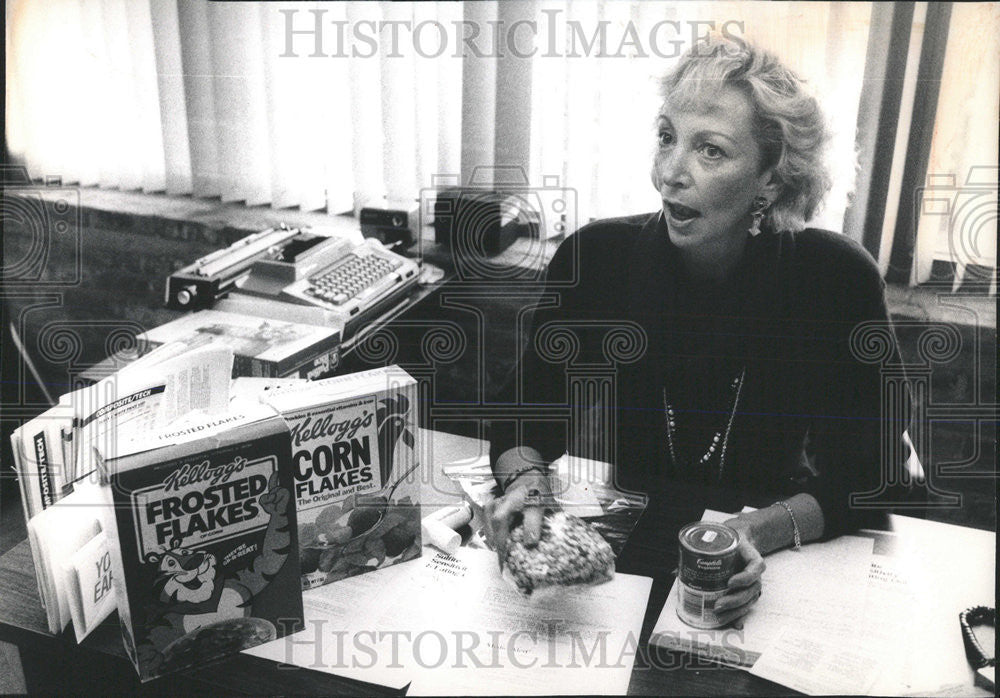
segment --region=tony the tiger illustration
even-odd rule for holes
[[[148,563],[158,565],[153,586],[153,605],[148,609],[145,638],[138,638],[137,653],[141,662],[148,665],[152,673],[159,673],[162,664],[176,655],[177,641],[200,628],[223,621],[255,616],[254,602],[258,594],[265,589],[284,564],[291,548],[291,541],[288,512],[291,500],[288,490],[278,485],[278,477],[276,472],[270,478],[267,492],[259,497],[260,508],[271,515],[261,548],[249,564],[226,576],[221,570],[222,565],[215,555],[207,551],[180,547],[180,540],[174,539],[172,548],[159,555],[148,555]],[[230,624],[229,631],[239,628],[248,629],[248,625]],[[271,638],[250,638],[261,641]]]

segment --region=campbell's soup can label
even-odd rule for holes
[[[704,592],[693,589],[682,583],[678,583],[677,616],[689,626],[701,629],[713,629],[721,627],[723,623],[719,618],[715,610],[715,605],[720,598],[725,595],[726,591]]]
[[[737,551],[739,536],[735,530],[722,524],[706,522],[696,522],[686,526],[679,532],[679,564],[678,569],[679,581],[692,590],[706,592],[724,591],[730,578],[735,574],[738,562]]]

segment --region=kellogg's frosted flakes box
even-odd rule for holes
[[[298,519],[302,589],[307,589],[418,557],[421,550],[419,494],[419,462],[415,440],[419,423],[416,381],[401,368],[392,366],[275,390],[264,399],[287,420],[291,436],[291,454]]]
[[[101,465],[115,508],[108,521],[118,604],[126,650],[144,681],[166,673],[192,667],[287,634],[301,627],[303,610],[299,580],[298,547],[288,426],[270,409],[256,403],[248,409],[189,423],[182,427],[144,436],[143,443],[120,446],[121,455]]]

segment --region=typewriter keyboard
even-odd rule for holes
[[[401,260],[390,260],[376,254],[361,256],[352,253],[348,255],[342,263],[327,271],[310,278],[307,293],[335,305],[341,305],[356,297],[364,297],[366,290],[377,284],[402,264]]]

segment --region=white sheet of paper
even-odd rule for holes
[[[78,441],[78,475],[87,474],[96,467],[93,450],[99,450],[102,458],[107,459],[125,452],[128,442],[143,440],[146,433],[159,429],[191,413],[219,414],[229,407],[229,391],[233,361],[231,348],[209,346],[190,351],[152,366],[128,367],[94,385],[72,394],[71,400],[78,418],[74,439]]]
[[[578,694],[623,694],[627,691],[652,579],[618,573],[611,582],[597,586],[563,590],[544,598],[524,598],[500,577],[494,552],[461,548],[454,557],[442,554],[426,558],[420,586],[420,616],[415,618],[413,642],[408,645],[415,674],[407,695]]]
[[[794,628],[786,628],[765,650],[748,672],[809,695],[866,695],[884,664],[884,647],[876,642],[866,642],[864,637],[846,635],[829,635],[822,632],[808,632]]]
[[[344,677],[381,685],[398,690],[410,682],[410,673],[392,652],[393,635],[384,633],[393,629],[376,623],[399,596],[409,598],[410,578],[421,568],[421,558],[410,562],[402,563],[303,592],[304,630],[289,636],[245,650],[248,654]]]
[[[899,543],[891,554],[875,556],[868,586],[867,633],[876,634],[895,650],[896,658],[878,678],[870,693],[877,695],[929,695],[934,694],[989,695],[973,685],[974,673],[966,658],[957,615],[970,606],[995,604],[995,533],[906,517],[892,517]]]
[[[853,536],[844,536],[821,544],[812,544],[801,551],[785,550],[769,555],[766,559],[767,569],[763,575],[763,600],[746,616],[745,628],[753,624],[761,631],[768,631],[768,640],[775,635],[778,628],[787,623],[797,624],[804,627],[823,626],[830,632],[850,632],[860,625],[865,606],[865,589],[870,570],[873,542],[868,538]],[[769,603],[772,598],[781,603]]]
[[[67,582],[68,600],[76,638],[78,644],[116,608],[116,600],[112,584],[111,561],[107,538],[103,530],[76,552],[63,567]]]
[[[768,645],[775,641],[787,627],[809,628],[826,627],[829,632],[845,632],[857,626],[865,611],[865,590],[872,560],[873,539],[859,536],[844,536],[828,542],[809,544],[800,551],[784,550],[766,557],[767,568],[762,579],[762,597],[744,619],[743,629],[729,627],[713,630],[694,629],[682,622],[676,614],[678,582],[673,585],[652,633],[651,642],[668,647],[697,652],[729,664],[751,665]],[[731,518],[730,514],[706,510],[703,520],[719,522]]]
[[[28,521],[28,534],[34,541],[34,548],[37,552],[35,567],[41,581],[49,629],[53,633],[60,633],[72,619],[69,602],[69,579],[63,567],[73,554],[82,548],[101,531],[101,510],[94,505],[99,501],[95,483],[81,481],[76,490]]]
[[[991,604],[994,597],[995,537],[993,533],[904,517],[893,517],[894,532],[861,531],[859,535],[873,538],[874,548],[866,581],[857,591],[865,600],[860,618],[850,623],[795,626],[794,631],[823,646],[817,657],[838,658],[841,675],[826,674],[825,683],[800,675],[802,659],[784,661],[785,681],[773,673],[766,677],[805,692],[866,693],[873,695],[990,695],[973,685],[973,673],[965,657],[957,620],[959,611],[971,605]],[[781,656],[769,657],[769,647],[751,671],[771,671],[782,663]],[[873,674],[874,680],[862,689],[862,674]],[[796,642],[782,637],[789,649]],[[850,684],[852,670],[856,684]]]
[[[306,630],[244,652],[253,655],[398,689],[413,681],[407,695],[457,695],[511,693],[536,694],[621,694],[627,690],[651,579],[620,574],[610,583],[559,594],[547,600],[527,600],[501,579],[494,552],[462,548],[453,556],[426,550],[422,558],[311,590],[303,595]]]

